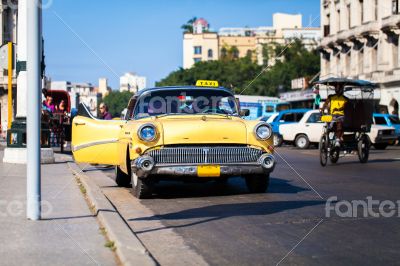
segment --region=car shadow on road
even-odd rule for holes
[[[188,209],[180,211],[147,217],[128,219],[128,221],[151,221],[155,220],[166,221],[181,221],[197,219],[203,219],[184,224],[147,229],[142,231],[135,231],[136,234],[146,233],[156,231],[173,228],[180,228],[192,226],[209,222],[233,217],[256,216],[264,216],[295,209],[325,204],[325,201],[317,200],[301,200],[297,201],[272,201],[260,202],[242,203],[224,204],[212,205],[203,207]]]
[[[156,191],[155,198],[162,199],[187,198],[214,197],[212,196],[231,196],[244,194],[248,194],[244,179],[239,177],[237,178],[232,178],[226,183],[211,182],[205,183],[193,183],[171,182],[161,182],[156,185]],[[270,194],[294,194],[309,190],[309,189],[291,184],[291,181],[274,177],[271,177],[268,192]]]

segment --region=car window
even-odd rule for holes
[[[274,112],[274,106],[270,105],[268,105],[267,104],[266,109],[265,111],[271,113],[269,112]]]
[[[295,114],[293,113],[288,113],[284,114],[280,120],[283,120],[285,122],[295,122]]]
[[[375,124],[380,125],[387,125],[387,123],[384,117],[380,117],[376,116],[375,119]]]
[[[302,118],[304,115],[304,113],[297,113],[296,116],[296,120],[295,118],[296,122],[299,122]]]
[[[311,114],[307,121],[307,123],[316,123],[320,122],[321,118],[321,114],[319,113],[314,113],[312,114]]]
[[[398,118],[394,116],[390,116],[389,119],[392,124],[400,124],[400,122],[399,118]]]

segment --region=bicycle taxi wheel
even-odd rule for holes
[[[369,154],[369,149],[370,147],[368,137],[365,135],[363,135],[359,140],[358,142],[357,149],[358,156],[361,163],[366,163],[368,162]]]
[[[321,166],[326,166],[326,165],[328,161],[328,145],[327,136],[325,133],[321,138],[319,143],[320,161]]]

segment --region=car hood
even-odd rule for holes
[[[163,141],[164,145],[183,144],[247,144],[247,128],[245,123],[240,119],[235,117],[209,116],[192,116],[188,117],[178,116],[171,116],[158,119],[157,120],[163,132]]]

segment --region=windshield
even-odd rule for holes
[[[138,119],[152,116],[156,116],[172,114],[186,115],[207,114],[238,115],[238,111],[235,99],[233,95],[225,91],[216,89],[183,89],[169,89],[151,91],[143,95],[139,98],[134,111],[132,115],[132,119]]]

